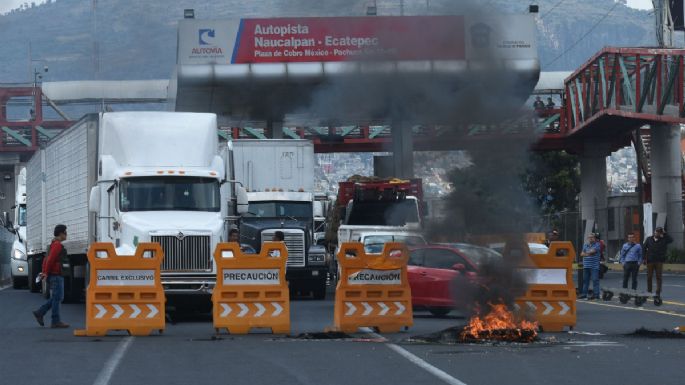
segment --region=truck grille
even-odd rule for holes
[[[284,231],[284,239],[288,253],[288,259],[286,263],[287,266],[298,267],[305,267],[305,239],[303,230],[273,229],[272,229],[262,231],[262,243],[271,240],[276,231]]]
[[[211,271],[212,267],[211,252],[211,236],[198,236],[192,235],[186,236],[179,240],[177,236],[152,236],[150,241],[159,243],[164,252],[164,258],[161,269],[163,271]]]

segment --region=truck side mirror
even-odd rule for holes
[[[247,193],[244,187],[240,186],[236,186],[236,191],[237,205],[236,210],[238,215],[244,214],[248,212],[248,200]]]
[[[12,224],[10,219],[9,218],[9,213],[7,212],[2,212],[2,224],[7,230],[11,232],[12,230]]]
[[[89,201],[89,211],[93,213],[96,213],[100,211],[101,193],[101,191],[100,186],[93,186],[90,192]]]
[[[422,201],[421,203],[420,201],[422,215],[425,217],[428,216],[429,212],[429,206],[428,202],[424,201]]]

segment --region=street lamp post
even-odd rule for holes
[[[43,71],[38,70],[35,66],[33,69],[33,73],[34,79],[33,78],[32,101],[32,107],[30,111],[30,117],[33,122],[36,118],[36,112],[37,108],[36,101],[36,88],[38,87],[39,81],[41,81],[43,77],[43,73],[48,73],[48,68],[47,64],[44,64]],[[45,63],[45,60],[41,59],[31,59],[31,62],[41,62]]]

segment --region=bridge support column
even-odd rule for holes
[[[414,175],[413,139],[411,126],[401,122],[395,121],[392,126],[391,133],[392,138],[393,166],[394,176],[400,178],[412,178]]]
[[[660,124],[651,126],[651,150],[652,210],[656,217],[652,228],[663,227],[675,239],[671,247],[683,249],[683,215],[682,192],[682,180],[681,137],[679,125]]]
[[[581,174],[581,190],[580,195],[581,215],[584,226],[583,232],[584,233],[584,243],[591,232],[600,232],[603,238],[606,238],[608,226],[606,158],[609,154],[609,143],[588,141],[584,143],[584,151],[580,158]]]
[[[268,137],[270,139],[283,139],[283,122],[281,121],[268,120],[267,123],[267,130],[269,134]]]

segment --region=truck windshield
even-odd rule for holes
[[[283,217],[306,218],[311,218],[313,215],[312,206],[311,202],[269,201],[261,201],[259,202],[250,202],[248,208],[248,214],[245,216],[260,217]]]
[[[205,211],[216,212],[220,211],[220,187],[218,181],[212,178],[190,177],[135,177],[120,180],[120,211],[167,211],[171,210],[188,211]]]
[[[418,206],[415,200],[409,199],[398,201],[387,201],[353,202],[352,206],[347,218],[346,225],[402,226],[408,223],[415,223],[419,222]]]
[[[26,226],[26,205],[22,205],[18,206],[18,225],[21,226]]]

